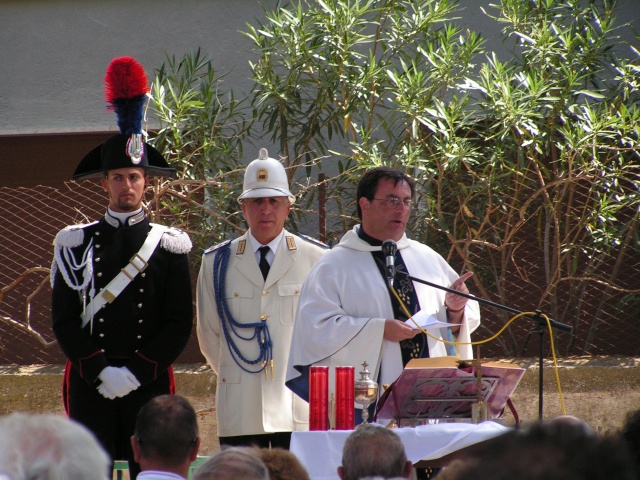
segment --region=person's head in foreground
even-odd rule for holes
[[[83,426],[62,416],[50,414],[33,414],[16,412],[0,418],[0,480],[107,480],[111,471],[111,461],[93,434]]]
[[[191,463],[196,459],[200,443],[199,431],[196,414],[194,409],[187,399],[181,396],[165,394],[153,398],[142,407],[137,415],[134,435],[130,437],[135,459],[140,465],[143,470],[154,470],[172,472],[186,477]]]
[[[266,466],[269,472],[269,476],[270,480],[310,480],[309,474],[296,456],[289,451],[281,448],[258,448],[256,453]]]
[[[251,447],[228,447],[215,454],[205,462],[197,469],[192,477],[192,480],[269,480],[269,474],[267,468],[264,463],[260,460]]]
[[[363,477],[371,477],[380,476],[384,478],[400,477],[409,478],[412,471],[412,463],[407,459],[404,447],[399,437],[390,429],[368,424],[361,424],[348,437],[343,448],[342,465],[338,467],[338,474],[341,480],[357,480]]]
[[[483,442],[482,446],[471,455],[453,463],[439,474],[443,480],[598,480],[604,479],[631,480],[637,478],[633,464],[626,449],[618,439],[600,436],[583,422],[566,416],[560,418],[548,420],[517,430],[511,431],[493,439]]]

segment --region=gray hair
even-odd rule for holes
[[[192,477],[192,480],[269,480],[269,474],[266,466],[256,455],[250,447],[227,447],[207,460],[197,469]]]
[[[390,429],[368,424],[360,424],[349,436],[344,444],[342,458],[342,469],[345,480],[355,480],[368,476],[388,478],[404,476],[407,463],[406,453],[400,437]]]
[[[6,476],[13,480],[106,480],[111,472],[111,461],[93,434],[85,427],[80,424],[59,415],[47,414],[30,414],[17,412],[0,418],[0,478]]]

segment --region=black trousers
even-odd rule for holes
[[[291,432],[277,432],[275,433],[238,436],[233,436],[219,437],[221,447],[226,446],[256,446],[262,448],[281,448],[289,451],[291,436]]]
[[[140,470],[140,466],[134,460],[130,439],[134,432],[137,413],[144,404],[154,397],[162,394],[175,393],[175,386],[173,380],[173,370],[164,373],[149,385],[142,386],[130,393],[124,397],[111,400],[104,398],[95,387],[89,386],[79,375],[75,368],[68,362],[63,389],[63,398],[68,416],[72,419],[82,424],[93,432],[112,460],[127,460],[129,464],[129,471],[131,480],[135,479]]]

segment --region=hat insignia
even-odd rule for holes
[[[257,173],[257,181],[264,182],[268,180],[268,173],[267,169],[262,168],[264,169],[259,169]]]
[[[126,151],[127,155],[131,158],[133,164],[138,165],[141,161],[144,154],[144,144],[141,139],[141,134],[132,134],[127,143]]]

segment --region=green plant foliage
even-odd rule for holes
[[[586,332],[583,345],[574,345],[575,336],[566,348],[569,353],[578,348],[589,353],[610,294],[630,287],[621,277],[624,259],[639,252],[632,232],[637,232],[639,168],[637,123],[640,115],[637,92],[628,88],[633,82],[628,73],[637,69],[638,59],[626,61],[615,58],[612,49],[615,38],[612,2],[548,1],[536,3],[505,0],[495,9],[495,19],[502,24],[505,38],[513,41],[513,56],[501,62],[494,54],[481,67],[479,76],[468,79],[463,87],[475,100],[475,117],[484,118],[481,127],[475,130],[481,142],[482,176],[468,175],[465,183],[476,192],[472,201],[464,201],[469,212],[448,212],[452,217],[442,223],[456,226],[451,241],[467,237],[465,249],[480,259],[490,258],[491,285],[506,298],[515,274],[539,294],[536,306],[572,325],[580,333]],[[527,267],[517,257],[532,249],[539,253],[537,264]],[[538,240],[537,249],[523,243],[527,232],[535,232]],[[605,295],[597,299],[591,298],[590,290],[602,294],[601,285]],[[450,199],[462,197],[452,190]],[[585,317],[587,304],[592,311]]]
[[[217,74],[210,60],[199,49],[179,59],[172,56],[157,70],[151,93],[154,112],[160,126],[154,134],[152,143],[163,152],[178,172],[177,180],[163,185],[160,197],[164,207],[170,210],[174,218],[179,218],[182,227],[190,232],[197,249],[201,249],[245,229],[239,210],[237,185],[242,182],[241,171],[242,140],[249,130],[251,122],[242,101],[235,99],[232,90],[225,88],[222,75]]]
[[[428,180],[432,173],[428,156],[432,153],[423,138],[436,133],[424,131],[432,116],[429,110],[436,102],[449,109],[443,100],[450,88],[458,82],[471,67],[471,58],[480,49],[481,41],[475,33],[463,31],[452,24],[456,3],[447,0],[389,1],[299,1],[267,11],[265,23],[256,26],[248,25],[246,34],[254,44],[259,59],[251,63],[256,84],[252,98],[256,119],[270,135],[270,140],[279,144],[294,176],[298,165],[313,162],[321,169],[320,160],[330,154],[341,159],[340,169],[348,179],[347,185],[342,178],[331,184],[332,210],[342,213],[353,213],[353,186],[363,169],[383,163],[398,166]],[[463,112],[455,106],[449,114],[450,128],[455,128]],[[335,227],[342,233],[346,224],[338,223]],[[459,153],[469,145],[456,146],[454,150]]]
[[[638,45],[628,45],[629,58],[619,58],[613,48],[617,41],[616,2],[608,0],[502,0],[484,11],[511,50],[509,56],[486,50],[480,35],[458,25],[462,7],[453,0],[297,0],[265,9],[264,19],[247,25],[244,35],[251,40],[256,56],[250,60],[255,85],[248,98],[236,102],[230,89],[223,93],[211,63],[198,52],[181,60],[167,59],[154,85],[154,105],[162,126],[155,138],[181,169],[182,178],[193,182],[173,187],[179,194],[168,203],[179,215],[194,216],[212,236],[237,228],[238,158],[249,127],[278,146],[298,198],[292,225],[315,219],[318,208],[318,173],[324,173],[328,230],[326,241],[334,242],[355,223],[354,188],[363,170],[382,163],[405,170],[417,179],[416,209],[409,226],[410,234],[445,255],[454,266],[475,271],[473,290],[486,299],[541,311],[575,328],[560,354],[590,353],[597,341],[598,326],[604,315],[630,324],[639,321],[624,310],[624,305],[635,305],[640,291],[640,276],[625,275],[624,264],[640,257],[638,238],[640,101],[640,65]],[[499,342],[506,355],[518,355],[522,345],[511,328]],[[509,319],[499,312],[487,311],[483,322],[486,333],[493,333]],[[199,205],[185,211],[184,197]]]

